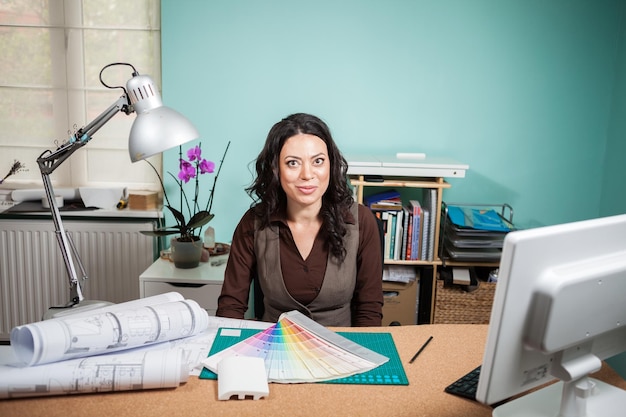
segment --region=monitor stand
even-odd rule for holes
[[[493,410],[492,416],[497,417],[607,417],[623,417],[626,409],[626,391],[595,379],[586,377],[577,384],[580,388],[580,382],[587,385],[590,389],[578,389],[577,394],[570,390],[570,394],[576,396],[568,404],[567,399],[568,393],[564,391],[564,382],[558,382],[506,403],[497,407]],[[576,391],[576,386],[571,388]]]

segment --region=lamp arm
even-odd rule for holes
[[[69,141],[61,145],[54,151],[45,151],[37,160],[39,168],[42,173],[50,174],[56,170],[60,165],[76,151],[85,145],[91,140],[93,135],[113,117],[119,112],[123,111],[127,114],[133,113],[133,109],[128,103],[127,95],[122,95],[119,99],[92,121],[87,125],[79,129],[75,134],[70,137]]]
[[[70,244],[69,237],[63,225],[59,210],[55,200],[54,192],[50,178],[48,173],[41,172],[45,191],[51,212],[55,228],[55,233],[61,252],[69,279],[70,291],[70,300],[65,307],[70,307],[78,303],[84,299],[80,286],[74,262],[72,249],[73,245]],[[78,257],[77,253],[73,254]]]
[[[121,111],[128,115],[132,113],[134,110],[126,94],[124,94],[106,110],[103,112],[96,118],[87,125],[78,131],[83,135],[78,139],[86,142],[91,139],[92,135],[96,132],[114,116]]]
[[[54,151],[44,151],[37,160],[42,176],[44,188],[51,212],[55,228],[55,232],[69,278],[70,292],[70,300],[65,307],[71,307],[84,299],[76,271],[73,255],[74,255],[83,275],[83,280],[87,279],[86,273],[79,255],[72,241],[64,228],[59,209],[56,203],[55,195],[50,176],[65,160],[91,140],[93,134],[103,126],[121,110],[128,114],[133,112],[126,95],[122,95],[118,100],[91,122],[71,136],[69,141],[61,145]]]

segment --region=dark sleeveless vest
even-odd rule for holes
[[[257,229],[255,233],[255,251],[257,255],[257,278],[264,296],[264,306],[265,310],[262,320],[269,322],[277,322],[281,313],[290,311],[297,310],[321,324],[325,326],[334,326],[347,327],[351,326],[351,303],[356,283],[356,260],[359,241],[358,218],[358,207],[356,203],[351,206],[351,212],[355,220],[355,224],[347,224],[347,233],[344,239],[344,246],[347,252],[344,262],[339,264],[337,260],[329,254],[324,278],[320,291],[317,296],[310,304],[305,306],[294,299],[286,289],[283,278],[283,274],[298,273],[293,271],[282,271],[280,260],[280,247],[278,226],[272,225],[261,230]]]

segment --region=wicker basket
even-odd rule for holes
[[[443,280],[437,280],[436,287],[436,296],[434,318],[433,322],[436,324],[452,323],[475,324],[487,324],[489,323],[496,283],[480,282],[479,288],[472,292],[468,292],[457,286],[444,286]]]

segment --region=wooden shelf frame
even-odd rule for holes
[[[416,260],[384,260],[385,265],[399,265],[428,266],[432,266],[432,273],[427,277],[422,274],[420,277],[420,285],[424,285],[422,280],[428,279],[431,288],[430,301],[430,323],[432,323],[434,317],[434,313],[437,270],[442,264],[439,254],[441,211],[443,199],[443,190],[451,187],[451,185],[445,181],[443,177],[417,177],[395,176],[383,176],[381,180],[374,181],[366,180],[366,175],[348,175],[351,186],[355,189],[356,202],[363,204],[364,194],[364,188],[368,188],[373,187],[435,189],[436,191],[435,233],[434,240],[434,253],[432,261]]]

